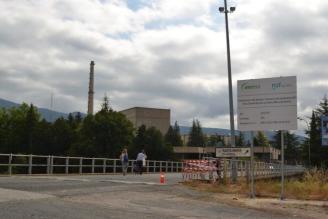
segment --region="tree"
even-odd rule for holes
[[[323,167],[328,165],[327,161],[328,159],[328,147],[322,147],[321,144],[321,117],[324,116],[328,116],[328,104],[327,95],[325,95],[318,105],[318,107],[313,110],[310,122],[310,128],[311,129],[306,132],[308,134],[310,149],[310,154],[311,165],[317,166],[321,166]]]
[[[33,153],[33,141],[37,134],[35,131],[37,125],[40,119],[40,115],[38,112],[37,108],[32,105],[34,104],[30,104],[30,106],[26,114],[25,124],[26,130],[26,135],[27,147],[26,149],[27,153]]]
[[[135,138],[133,139],[133,143],[129,148],[129,154],[133,154],[131,155],[136,156],[138,152],[139,152],[143,149],[144,149],[146,142],[146,127],[145,125],[141,125],[138,129]]]
[[[134,156],[143,149],[144,149],[147,155],[148,159],[157,160],[161,160],[172,159],[173,157],[173,149],[172,145],[168,144],[165,144],[164,141],[163,137],[160,131],[154,127],[147,128],[145,127],[147,126],[143,125],[138,128],[136,137],[135,137],[133,146],[131,146],[129,150],[129,154],[131,154]]]
[[[9,115],[5,109],[1,108],[0,109],[0,153],[8,153],[10,152],[8,144],[9,130]]]
[[[269,146],[269,141],[267,137],[265,135],[263,131],[258,131],[256,136],[254,140],[254,146]]]
[[[237,139],[237,146],[240,147],[245,146],[245,141],[244,134],[240,131],[239,130],[239,135]]]
[[[68,121],[61,117],[56,120],[53,124],[51,128],[52,138],[52,147],[50,150],[52,155],[67,155],[69,150],[71,146],[74,142],[74,132],[70,125]]]
[[[193,120],[192,128],[191,129],[189,134],[188,145],[188,146],[192,146],[201,147],[205,146],[205,140],[200,123],[198,120]]]
[[[107,94],[105,94],[103,99],[102,108],[101,106],[101,111],[106,112],[108,112],[113,111],[111,107],[110,108],[109,97],[108,99]]]
[[[284,133],[284,137],[285,155],[285,159],[288,163],[288,161],[293,164],[296,163],[301,160],[300,152],[301,152],[300,148],[300,144],[296,135],[288,131]]]
[[[224,142],[221,136],[217,134],[216,134],[209,136],[209,138],[207,140],[207,141],[206,145],[209,146],[215,147],[220,146],[224,146]]]
[[[179,126],[178,125],[176,120],[174,127],[170,126],[165,136],[165,143],[170,145],[173,146],[182,146],[183,143],[181,138]]]
[[[133,139],[133,130],[134,132],[133,124],[121,113],[113,111],[109,106],[109,102],[107,97],[105,95],[101,110],[94,115],[88,115],[83,121],[80,128],[79,134],[79,138],[78,143],[74,143],[71,149],[70,148],[70,153],[80,156],[118,157],[123,148],[129,146]]]

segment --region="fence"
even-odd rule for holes
[[[0,174],[5,174],[9,175],[16,174],[68,174],[72,173],[81,174],[85,173],[98,174],[114,173],[121,172],[122,169],[120,159],[97,158],[77,157],[51,156],[39,155],[8,154],[0,154]],[[182,168],[182,162],[164,161],[146,160],[146,165],[143,170],[148,173],[155,172],[181,172]],[[129,160],[128,171],[129,172],[133,173],[134,169],[135,160]]]
[[[234,164],[239,178],[243,177],[250,181],[251,171],[251,166],[249,160],[240,160],[220,159],[217,166],[215,162],[218,160],[211,160],[204,161],[196,160],[185,160],[183,165],[182,176],[184,180],[199,179],[214,179],[215,172],[217,178],[226,178],[232,175],[233,164]],[[281,163],[276,163],[254,162],[254,178],[257,179],[270,178],[281,177]],[[299,165],[284,165],[284,176],[291,176],[301,174],[306,170],[303,166]]]
[[[38,155],[8,154],[0,154],[0,174],[5,174],[9,175],[16,174],[77,174],[89,173],[94,174],[119,173],[122,169],[120,159],[97,158],[77,157],[52,156]],[[163,161],[147,160],[144,169],[146,173],[167,172],[179,172],[186,173],[186,164],[182,162],[168,161]],[[254,177],[258,179],[261,178],[266,178],[279,177],[281,174],[280,164],[274,163],[254,162]],[[239,177],[246,177],[248,180],[250,176],[250,162],[247,160],[235,160],[235,165]],[[233,161],[228,159],[221,159],[218,168],[219,177],[226,177],[231,176],[233,164]],[[286,177],[287,176],[303,173],[306,169],[302,166],[298,165],[285,165],[284,169]],[[128,166],[128,172],[133,173],[135,160],[130,160]],[[193,176],[197,176],[198,172],[195,170],[192,172],[187,172],[193,174]]]

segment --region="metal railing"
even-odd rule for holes
[[[254,178],[258,179],[265,178],[269,178],[280,177],[281,175],[281,165],[282,164],[278,163],[255,162],[254,163]],[[249,178],[250,176],[251,167],[250,162],[249,160],[235,160],[238,174],[239,177],[244,177]],[[300,174],[305,173],[303,172],[307,169],[303,166],[299,165],[286,165],[285,163],[284,168],[284,175],[287,176],[291,176]],[[232,163],[233,161],[229,159],[223,159],[225,160],[221,160],[220,171],[228,176],[231,176]]]
[[[122,167],[120,159],[99,158],[54,156],[39,155],[9,154],[0,154],[0,174],[12,175],[13,174],[78,174],[88,173],[95,174],[117,173],[122,171]],[[182,162],[168,161],[164,161],[146,160],[146,164],[144,167],[144,172],[150,173],[154,172],[181,172],[182,168]],[[134,173],[135,160],[129,160],[128,167],[128,172]]]
[[[240,179],[244,178],[249,182],[251,178],[251,166],[249,160],[242,160],[220,159],[219,166],[213,169],[213,165],[209,163],[217,160],[210,159],[207,164],[211,168],[207,169],[205,164],[205,166],[200,166],[201,161],[193,160],[186,160],[186,167],[183,172],[183,180],[202,179],[209,179],[209,180],[217,178],[219,179],[228,178],[232,178],[232,170],[233,162],[235,162],[235,166],[237,170],[237,174]],[[281,177],[281,163],[254,162],[254,179],[259,179],[270,178]],[[307,169],[300,165],[284,165],[284,176],[292,176],[302,174]],[[193,162],[199,162],[198,165],[192,165]]]
[[[0,174],[10,175],[15,174],[85,174],[96,174],[119,173],[123,170],[120,159],[98,158],[78,157],[42,155],[6,154],[0,154]],[[147,160],[143,171],[148,173],[165,172],[182,172],[184,167],[184,162]],[[254,177],[258,179],[263,178],[268,178],[279,177],[281,174],[281,165],[277,163],[254,162]],[[239,178],[240,177],[245,177],[249,179],[251,170],[250,165],[250,161],[246,160],[235,160]],[[220,165],[219,170],[221,177],[225,176],[230,177],[232,172],[232,160],[228,159],[220,159]],[[294,175],[303,173],[306,169],[302,166],[298,165],[284,165],[284,172],[286,176]],[[135,160],[129,160],[128,167],[128,172],[133,173],[134,169]]]

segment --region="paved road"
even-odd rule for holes
[[[159,174],[147,174],[145,175],[129,175],[124,177],[120,175],[94,175],[72,176],[22,176],[0,177],[0,218],[89,218],[154,218],[158,219],[165,218],[191,219],[198,218],[253,218],[296,218],[291,216],[243,208],[234,207],[210,201],[205,199],[203,194],[188,189],[178,184],[181,179],[180,174],[166,174],[166,185],[159,184]]]

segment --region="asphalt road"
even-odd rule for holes
[[[295,218],[295,216],[230,206],[205,199],[205,195],[189,189],[177,183],[181,180],[181,174],[166,174],[166,184],[159,184],[159,174],[146,174],[144,175],[129,175],[124,177],[120,175],[46,176],[22,176],[0,177],[0,218],[80,218],[157,218],[155,219],[166,218],[193,219],[196,218],[220,218],[224,219],[231,218],[249,219],[260,218],[277,218],[281,219],[290,218]]]

